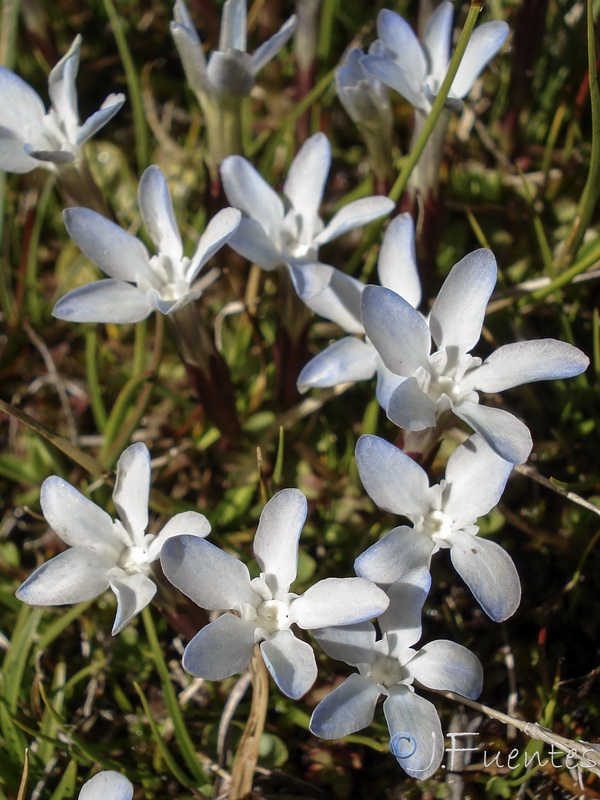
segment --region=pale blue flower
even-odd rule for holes
[[[519,577],[513,562],[505,550],[491,540],[478,537],[477,519],[497,505],[513,467],[511,463],[498,456],[480,435],[475,434],[452,453],[446,466],[445,479],[430,487],[427,474],[412,458],[395,446],[376,436],[361,436],[356,446],[356,460],[362,483],[373,501],[382,509],[409,518],[413,527],[403,525],[395,528],[358,557],[354,565],[357,574],[385,587],[393,583],[408,569],[430,566],[431,557],[441,549],[449,549],[452,563],[488,616],[496,622],[509,618],[519,606],[521,593]]]
[[[144,444],[138,443],[127,448],[118,460],[113,500],[120,519],[114,520],[103,510],[57,475],[44,480],[41,491],[41,509],[50,526],[61,540],[70,547],[41,566],[21,585],[16,594],[21,601],[31,605],[63,605],[92,600],[110,587],[117,597],[117,612],[112,634],[116,635],[151,601],[156,591],[156,585],[150,576],[152,563],[158,559],[162,546],[170,537],[185,533],[195,537],[206,537],[210,531],[210,524],[204,515],[194,512],[185,512],[175,515],[163,528],[158,535],[146,533],[151,472],[149,451]]]
[[[247,53],[246,0],[226,0],[223,6],[219,46],[206,61],[202,44],[183,0],[176,0],[174,11],[174,20],[171,24],[171,32],[180,56],[189,85],[195,92],[208,97],[220,98],[230,96],[240,98],[249,95],[255,83],[255,76],[267,63],[273,59],[290,38],[296,26],[296,16],[290,17],[278,32],[261,45],[252,55]]]
[[[470,651],[452,641],[440,640],[431,642],[417,651],[412,646],[421,638],[421,611],[432,581],[426,568],[409,570],[389,588],[390,604],[388,609],[378,620],[381,638],[371,622],[312,631],[315,637],[327,655],[359,669],[317,705],[310,720],[310,731],[323,739],[338,739],[367,727],[373,719],[377,702],[381,694],[386,698],[383,707],[392,743],[402,734],[411,746],[406,754],[398,754],[398,747],[393,750],[398,762],[411,777],[426,779],[439,768],[444,752],[444,738],[438,714],[433,704],[416,694],[414,682],[431,689],[452,691],[474,700],[481,693],[483,672],[480,662]]]
[[[373,618],[385,610],[389,601],[384,592],[373,584],[360,578],[331,578],[320,581],[300,596],[288,591],[297,574],[298,542],[307,512],[306,498],[298,489],[284,489],[269,500],[262,512],[254,541],[254,554],[261,570],[260,576],[252,580],[245,564],[206,541],[188,536],[171,538],[162,551],[161,564],[166,577],[197,605],[208,610],[230,610],[199,631],[186,648],[183,659],[184,668],[193,675],[210,680],[224,679],[246,668],[258,643],[266,666],[281,691],[293,699],[304,696],[317,678],[317,667],[312,647],[294,635],[291,625],[307,630],[325,626],[348,624]]]
[[[526,341],[502,346],[484,361],[469,354],[479,340],[488,301],[496,282],[497,270],[493,254],[489,250],[481,249],[469,254],[454,266],[443,285],[427,320],[399,295],[385,287],[367,286],[362,295],[362,318],[366,333],[385,365],[393,374],[405,378],[391,394],[387,411],[388,417],[401,428],[412,431],[423,431],[447,420],[450,411],[477,431],[500,456],[515,464],[524,462],[532,449],[532,441],[528,428],[508,411],[480,405],[478,392],[497,392],[532,381],[572,377],[584,371],[589,363],[588,357],[570,344],[552,339]]]
[[[175,220],[171,198],[165,176],[157,166],[151,166],[143,173],[138,189],[140,212],[147,231],[157,250],[156,255],[150,256],[143,242],[100,214],[86,208],[70,208],[63,211],[67,232],[85,254],[110,277],[75,289],[59,300],[53,311],[55,317],[75,322],[132,323],[145,319],[156,310],[164,314],[174,314],[185,305],[198,299],[204,290],[218,275],[213,271],[202,279],[197,277],[207,262],[229,239],[239,223],[241,215],[237,209],[224,208],[211,219],[191,258],[183,256],[183,243]]]
[[[75,81],[79,65],[79,53],[82,39],[78,34],[69,50],[50,72],[47,84],[52,105],[47,113],[39,95],[24,81],[12,71],[0,66],[0,169],[8,172],[26,173],[40,166],[53,171],[60,165],[75,163],[79,160],[82,146],[119,111],[125,100],[124,94],[110,94],[99,109],[80,126]]]
[[[407,21],[393,11],[386,9],[380,10],[377,21],[378,40],[383,44],[385,54],[367,55],[361,59],[361,64],[386,85],[395,90],[418,110],[428,114],[448,70],[453,26],[453,3],[446,1],[438,5],[433,12],[426,27],[421,44]],[[476,28],[471,37],[448,95],[447,106],[456,109],[461,107],[463,98],[468,94],[480,73],[501,48],[509,33],[509,26],[503,21],[491,21],[483,24]]]
[[[245,158],[234,155],[227,158],[221,163],[220,172],[225,193],[232,206],[241,210],[244,216],[229,245],[240,254],[266,270],[272,270],[283,264],[287,266],[296,291],[301,299],[312,309],[314,300],[325,291],[335,279],[338,284],[336,294],[347,292],[354,294],[359,282],[328,265],[319,262],[318,256],[320,247],[345,233],[390,213],[394,207],[393,201],[383,195],[361,198],[342,207],[326,225],[318,214],[331,161],[331,146],[325,134],[318,132],[305,141],[291,164],[283,188],[284,201]],[[363,329],[360,323],[356,322],[357,332]]]

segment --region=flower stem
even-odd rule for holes
[[[172,720],[174,732],[184,761],[196,780],[201,784],[207,782],[207,777],[198,760],[193,743],[186,727],[170,675],[156,631],[150,607],[146,606],[141,613],[154,663],[161,682],[166,707]]]
[[[232,438],[239,435],[239,423],[235,401],[235,395],[227,364],[217,349],[213,337],[205,326],[198,312],[197,304],[189,303],[172,314],[167,315],[177,347],[191,383],[201,404],[212,421],[225,436]]]
[[[249,666],[252,682],[252,699],[250,713],[246,727],[235,756],[232,771],[232,778],[229,796],[229,800],[242,800],[250,796],[258,756],[260,741],[264,730],[268,701],[269,686],[268,675],[259,646],[257,643]]]
[[[294,289],[287,269],[280,269],[278,271],[278,319],[274,353],[276,369],[276,395],[279,408],[288,409],[298,402],[297,376],[308,359],[308,328],[311,314]]]

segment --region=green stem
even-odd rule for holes
[[[137,72],[124,32],[121,18],[116,9],[113,0],[102,0],[109,19],[122,63],[124,68],[133,115],[135,135],[136,159],[140,173],[148,165],[148,157],[149,143],[148,130],[144,112],[140,81]]]
[[[200,785],[208,782],[208,778],[201,766],[196,754],[194,745],[188,733],[171,679],[170,675],[156,631],[150,608],[146,606],[141,612],[143,621],[155,666],[161,682],[166,706],[172,721],[175,735],[183,758],[188,768]]]
[[[86,330],[85,339],[85,351],[86,373],[88,389],[90,400],[91,408],[96,426],[100,433],[104,432],[108,418],[105,406],[103,401],[97,367],[98,349],[98,341],[97,326],[93,325]]]
[[[592,137],[590,165],[586,183],[579,204],[576,216],[568,236],[558,253],[556,261],[556,272],[560,271],[568,262],[571,256],[578,251],[592,218],[600,186],[600,93],[597,73],[593,11],[592,0],[587,1],[587,41],[589,85],[592,127]]]

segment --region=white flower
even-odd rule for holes
[[[133,794],[133,787],[130,781],[124,776],[114,771],[104,771],[95,775],[82,786],[78,796],[78,800],[132,800]]]
[[[441,549],[449,549],[452,563],[488,616],[495,621],[501,621],[511,616],[519,605],[521,592],[518,574],[512,560],[505,550],[492,541],[477,537],[478,529],[475,521],[497,505],[513,466],[494,452],[479,435],[475,434],[453,452],[448,461],[444,481],[430,487],[427,474],[417,463],[397,447],[375,436],[361,436],[356,446],[356,460],[361,480],[368,494],[380,508],[408,518],[414,527],[398,526],[358,557],[354,565],[357,574],[383,586],[394,583],[405,570],[420,566],[429,567],[432,555]]]
[[[377,616],[388,606],[388,599],[384,592],[373,584],[360,578],[324,579],[299,596],[288,591],[297,574],[298,541],[307,513],[305,496],[298,489],[286,489],[276,494],[266,505],[261,515],[254,542],[254,552],[261,571],[260,577],[251,580],[246,565],[204,540],[183,536],[171,539],[163,549],[160,563],[167,578],[198,605],[209,610],[230,610],[199,631],[186,648],[183,659],[184,668],[193,675],[210,680],[221,680],[248,667],[255,644],[259,643],[264,662],[281,691],[296,700],[309,690],[318,674],[312,647],[295,636],[291,629],[293,624],[305,629],[362,621]]]
[[[386,410],[392,392],[404,379],[388,370],[368,338],[360,339],[355,336],[347,336],[335,342],[309,361],[302,370],[298,378],[298,390],[303,392],[310,388],[327,388],[350,382],[368,380],[377,375],[376,393],[379,404]],[[414,225],[410,213],[405,213],[397,216],[390,222],[383,239],[378,260],[378,273],[381,284],[394,291],[417,309],[421,301],[421,286],[415,256]],[[365,285],[336,270],[328,288],[311,300],[311,308],[322,316],[332,320],[349,333],[364,333],[360,310],[360,301]]]
[[[253,55],[247,54],[246,9],[246,0],[226,0],[223,7],[219,45],[219,49],[211,54],[207,64],[201,42],[183,0],[176,0],[174,11],[174,20],[171,24],[171,32],[180,56],[188,82],[193,90],[209,97],[231,96],[240,98],[249,95],[254,85],[256,74],[274,57],[290,38],[296,26],[296,16],[290,17],[280,30],[259,47]]]
[[[349,115],[356,124],[365,128],[380,131],[390,137],[393,124],[393,117],[387,87],[365,68],[362,62],[365,54],[358,48],[352,48],[346,55],[342,65],[335,71],[335,81],[338,97]],[[381,41],[372,43],[369,49],[369,55],[385,55],[385,47]]]
[[[26,173],[40,166],[54,171],[58,165],[76,162],[79,158],[82,145],[112,118],[123,105],[126,97],[122,94],[110,94],[99,109],[81,126],[79,120],[75,82],[79,64],[79,52],[82,39],[78,34],[67,53],[50,72],[48,83],[49,94],[52,105],[47,113],[39,95],[24,81],[9,69],[0,66],[0,169],[8,172]]]
[[[110,587],[117,597],[117,613],[111,634],[116,635],[150,602],[156,591],[156,586],[150,577],[152,563],[158,559],[162,545],[171,537],[184,533],[197,537],[206,537],[210,531],[210,524],[204,516],[195,512],[184,512],[173,517],[157,535],[145,533],[148,523],[148,503],[151,473],[149,452],[144,444],[138,443],[127,448],[118,460],[113,500],[120,519],[114,520],[104,511],[56,475],[45,480],[41,489],[41,505],[44,516],[55,533],[70,547],[41,566],[21,585],[16,594],[21,601],[31,605],[62,605],[82,602],[97,597]]]
[[[363,57],[361,64],[385,84],[395,90],[417,109],[425,114],[429,113],[449,67],[453,11],[452,2],[441,2],[433,12],[426,27],[421,45],[409,24],[401,16],[390,10],[384,9],[379,12],[377,23],[378,36],[385,49],[385,55],[368,55]],[[460,108],[462,99],[468,94],[480,73],[502,46],[508,35],[509,27],[503,20],[481,24],[472,34],[449,93],[447,104],[450,108]]]
[[[430,576],[424,568],[409,571],[389,589],[390,607],[378,620],[382,636],[378,640],[374,625],[368,622],[348,627],[331,628],[314,631],[315,638],[328,655],[358,668],[359,672],[353,674],[318,704],[311,717],[310,730],[323,739],[338,739],[362,729],[371,723],[379,696],[386,696],[383,707],[391,738],[391,749],[403,769],[412,777],[424,779],[433,774],[440,765],[444,751],[444,738],[435,705],[415,693],[414,681],[427,688],[455,692],[474,700],[481,692],[483,673],[479,660],[464,647],[447,640],[433,641],[416,652],[411,646],[421,637],[421,610],[430,586]],[[398,737],[405,739],[402,747],[398,747]]]
[[[335,275],[345,286],[355,280],[318,261],[318,253],[320,247],[345,233],[390,213],[394,206],[393,201],[383,196],[367,197],[351,202],[338,211],[326,226],[318,214],[331,161],[331,146],[325,134],[317,133],[306,140],[291,164],[283,189],[285,203],[247,160],[239,156],[230,156],[221,163],[220,172],[224,190],[229,202],[245,214],[229,245],[238,252],[267,271],[284,264],[288,267],[295,289],[302,300],[312,308],[311,301],[328,287]]]
[[[435,426],[441,416],[451,411],[484,437],[499,455],[515,464],[525,462],[533,445],[528,428],[508,411],[480,405],[477,391],[498,392],[527,382],[572,377],[587,369],[590,360],[580,350],[562,341],[546,339],[514,343],[500,347],[483,362],[470,354],[480,337],[487,303],[496,282],[497,269],[493,253],[482,248],[468,255],[453,267],[441,289],[427,321],[405,300],[394,292],[382,287],[367,286],[362,295],[362,319],[367,335],[377,350],[385,366],[394,374],[406,378],[392,393],[387,410],[388,417],[401,428],[417,432]],[[432,340],[439,348],[432,352]]]
[[[138,190],[140,211],[147,231],[158,251],[152,258],[141,241],[101,215],[87,208],[68,208],[63,213],[68,233],[86,255],[110,277],[73,290],[56,303],[53,313],[58,318],[76,322],[132,323],[145,319],[155,310],[171,315],[185,305],[197,299],[217,274],[209,274],[205,280],[196,283],[196,279],[205,264],[228,240],[239,223],[241,215],[237,209],[224,208],[210,221],[191,259],[183,255],[182,241],[174,216],[172,203],[165,176],[157,166],[151,166],[143,173]]]

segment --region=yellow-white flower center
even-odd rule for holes
[[[445,540],[451,534],[453,527],[453,521],[451,517],[439,510],[435,510],[428,513],[423,522],[422,527],[423,531],[433,539],[438,540]]]
[[[273,634],[289,627],[289,603],[285,601],[271,599],[263,602],[257,609],[256,625],[264,630],[269,634]]]
[[[375,683],[385,687],[389,687],[397,685],[408,677],[408,673],[400,664],[397,658],[390,656],[379,656],[375,661],[372,666],[369,673],[369,678]]]
[[[145,549],[139,546],[133,546],[126,549],[120,557],[118,566],[129,574],[134,574],[138,572],[148,573],[149,569],[149,564],[148,555]]]

